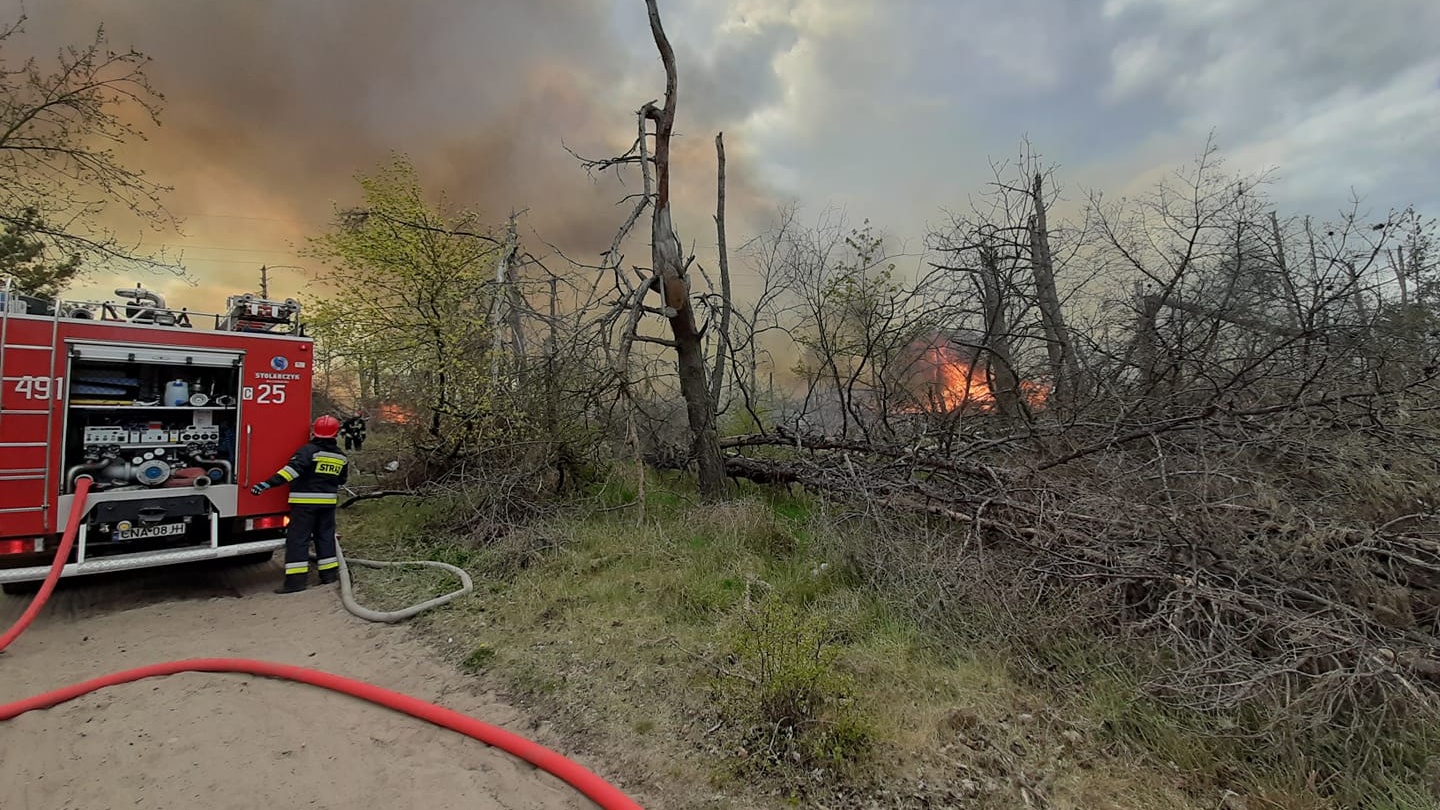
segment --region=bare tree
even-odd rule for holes
[[[711,400],[718,412],[721,403],[727,356],[731,350],[730,330],[733,304],[725,223],[726,166],[723,133],[717,133],[715,140],[717,156],[717,208],[715,216],[720,284],[720,316],[711,386]]]
[[[717,438],[717,406],[706,366],[705,335],[696,317],[690,270],[694,256],[687,257],[675,229],[671,203],[671,147],[679,98],[675,53],[663,27],[656,0],[646,0],[650,30],[666,75],[664,103],[648,102],[637,112],[637,136],[630,150],[620,156],[599,160],[581,159],[586,168],[596,172],[638,164],[642,175],[642,191],[634,197],[636,202],[597,269],[612,278],[614,296],[598,325],[621,394],[631,408],[641,407],[631,358],[635,344],[657,345],[672,350],[689,433],[690,455],[698,468],[699,489],[706,500],[723,497],[727,478]],[[646,209],[651,213],[651,266],[647,272],[634,267],[635,281],[623,266],[623,246]],[[668,323],[668,338],[641,331],[644,315],[658,315]],[[722,228],[723,191],[717,208],[717,228]],[[721,307],[722,321],[728,308],[728,301]],[[717,146],[723,161],[723,145],[717,140]]]
[[[1033,211],[1028,222],[1028,245],[1033,278],[1040,318],[1045,335],[1051,378],[1054,382],[1054,401],[1064,407],[1072,404],[1080,384],[1080,369],[1075,345],[1063,311],[1061,298],[1056,285],[1056,271],[1047,208],[1046,173],[1035,169],[1029,195]]]
[[[938,255],[932,266],[954,278],[951,295],[961,299],[968,294],[980,303],[979,319],[983,329],[983,359],[998,413],[1014,418],[1028,415],[1026,387],[1034,388],[1033,379],[1043,377],[1049,380],[1049,392],[1043,401],[1047,408],[1072,405],[1080,378],[1078,349],[1067,321],[1057,280],[1057,258],[1048,210],[1054,191],[1051,170],[1045,169],[1026,144],[1017,162],[992,164],[993,179],[984,194],[972,200],[969,213],[949,215],[949,223],[929,234],[927,243]]]
[[[136,50],[112,51],[102,26],[90,44],[63,48],[53,69],[31,57],[17,67],[0,69],[0,221],[39,238],[58,259],[77,257],[79,264],[104,263],[179,270],[162,256],[148,255],[121,241],[113,229],[101,226],[99,218],[119,206],[156,231],[177,224],[161,202],[168,189],[119,161],[114,148],[145,137],[143,129],[120,115],[123,107],[138,112],[157,125],[163,96],[153,88],[144,70],[151,59]],[[23,30],[24,17],[0,32],[0,51],[10,49]]]
[[[937,335],[955,336],[955,308],[934,284],[933,273],[915,279],[897,268],[898,257],[886,251],[885,240],[869,222],[850,228],[843,213],[827,209],[813,225],[802,225],[794,208],[781,209],[774,226],[746,244],[740,251],[762,288],[749,307],[736,313],[734,366],[747,368],[733,380],[760,431],[783,425],[845,437],[854,435],[877,441],[890,441],[913,426],[911,416],[947,411],[958,405],[964,381],[937,379],[951,347],[936,344]],[[762,381],[757,371],[762,356],[770,367]],[[788,382],[777,389],[772,380],[777,373]],[[954,370],[962,377],[966,370],[958,365]]]
[[[999,250],[992,244],[981,243],[977,248],[978,264],[973,273],[980,291],[984,314],[984,344],[988,349],[986,367],[993,394],[1000,413],[1013,418],[1021,414],[1022,401],[1011,343],[1012,326],[1009,305],[1012,297],[1002,280]]]

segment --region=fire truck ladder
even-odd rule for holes
[[[60,305],[58,300],[54,302],[50,339],[47,345],[12,343],[10,338],[11,312],[19,302],[24,307],[23,300],[16,295],[14,279],[0,277],[0,429],[4,425],[6,417],[44,416],[46,428],[41,441],[28,441],[22,436],[19,441],[0,441],[0,483],[20,481],[43,481],[43,493],[40,505],[0,509],[0,514],[42,513],[43,525],[50,527],[49,517],[52,507],[52,486],[48,447],[53,433],[56,401],[64,399],[62,392],[51,389],[54,384],[55,344],[58,337]],[[17,352],[42,352],[47,357],[44,407],[5,407],[3,392],[12,383],[20,381],[20,377],[5,375],[8,357]],[[39,466],[34,465],[37,456],[40,460]]]

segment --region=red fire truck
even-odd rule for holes
[[[264,559],[283,544],[287,507],[283,487],[253,497],[248,489],[280,468],[309,435],[314,344],[299,325],[299,303],[248,294],[229,297],[223,314],[206,315],[168,307],[160,295],[142,288],[115,290],[123,302],[80,303],[23,296],[0,278],[0,583],[8,591],[44,578],[72,510],[76,481],[91,479],[65,576],[138,569],[216,558]]]

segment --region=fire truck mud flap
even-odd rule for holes
[[[109,556],[68,564],[62,570],[61,577],[106,573],[167,565],[260,554],[283,547],[285,542],[283,538],[277,538],[217,547],[198,547]],[[0,570],[0,583],[24,582],[44,579],[49,571],[50,565]]]

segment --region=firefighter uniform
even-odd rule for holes
[[[346,419],[341,425],[341,434],[344,440],[344,446],[346,450],[361,450],[366,437],[366,430],[365,417],[363,413]]]
[[[287,465],[265,481],[252,487],[252,493],[258,494],[266,489],[288,483],[290,511],[285,558],[285,579],[279,593],[302,592],[308,584],[310,544],[313,538],[318,560],[317,565],[322,585],[338,581],[338,559],[335,535],[335,517],[339,488],[347,482],[349,473],[348,460],[334,440],[340,424],[332,416],[316,419],[313,438],[296,452]]]

